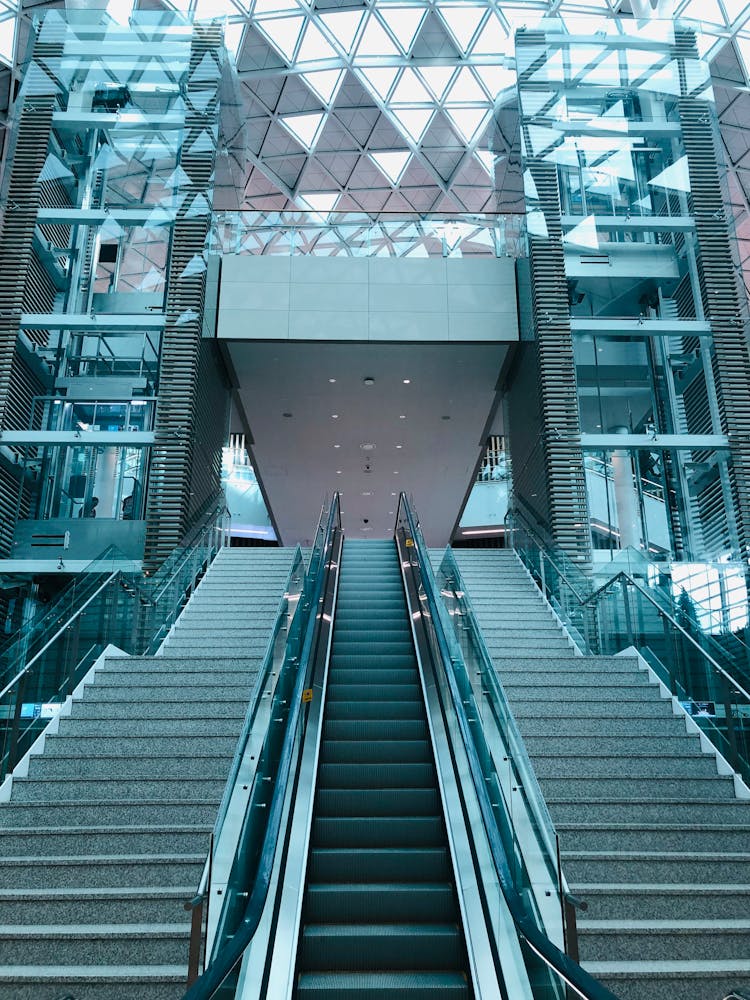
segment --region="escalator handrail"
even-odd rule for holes
[[[497,825],[467,718],[454,675],[453,660],[463,661],[458,645],[455,653],[451,654],[439,605],[434,592],[434,585],[422,537],[406,494],[401,493],[400,504],[404,509],[417,557],[430,615],[434,624],[434,631],[444,665],[452,702],[461,734],[488,841],[501,890],[517,929],[523,936],[531,948],[556,974],[586,1000],[618,1000],[618,998],[561,950],[542,932],[529,914],[520,894],[514,886],[500,831]]]
[[[203,973],[184,994],[183,1000],[210,1000],[245,952],[257,930],[263,913],[271,881],[288,784],[290,777],[297,733],[302,715],[302,697],[308,673],[308,666],[319,621],[316,613],[329,568],[329,557],[320,560],[311,599],[310,610],[298,672],[293,691],[267,824],[255,879],[247,902],[242,920],[235,933],[221,949]],[[340,527],[339,496],[335,494],[329,512],[323,551],[330,554],[334,530]]]

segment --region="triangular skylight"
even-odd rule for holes
[[[363,75],[375,94],[384,102],[399,72],[399,68],[387,67],[374,67],[362,70]]]
[[[381,172],[390,180],[392,184],[397,185],[412,154],[408,149],[403,151],[387,151],[375,153],[369,153],[371,158]]]
[[[424,85],[412,69],[407,68],[404,72],[391,97],[391,102],[395,104],[432,104],[432,98]]]
[[[378,9],[379,16],[396,39],[404,53],[408,53],[424,17],[426,9],[418,7],[392,7],[385,5]]]
[[[395,116],[408,136],[416,143],[419,143],[428,125],[433,113],[432,109],[407,109],[399,109],[394,111]]]
[[[304,24],[303,16],[293,17],[275,18],[256,22],[256,26],[264,33],[287,62],[292,62],[298,41]]]
[[[322,101],[326,105],[331,104],[336,94],[337,89],[342,76],[342,70],[336,69],[319,71],[302,75],[302,78],[305,82]]]
[[[474,137],[477,133],[482,125],[487,115],[487,108],[465,107],[450,107],[447,111],[448,115],[461,136],[465,139],[467,143],[471,143]]]
[[[336,53],[321,31],[313,22],[309,20],[297,55],[297,62],[307,62],[335,58]]]
[[[447,99],[448,103],[468,103],[477,102],[486,103],[487,97],[468,67],[464,67],[460,71],[449,92]]]
[[[302,145],[309,149],[314,145],[324,116],[321,112],[314,114],[301,114],[285,116],[278,119]]]
[[[472,54],[477,55],[491,55],[496,56],[500,54],[513,55],[513,43],[494,13],[491,13],[487,21],[482,27],[475,43],[472,47]]]
[[[482,6],[471,6],[467,4],[465,6],[451,7],[439,7],[440,14],[463,52],[467,51],[486,9]]]
[[[332,211],[339,197],[339,192],[313,192],[298,195],[297,200],[314,212],[326,214]]]
[[[362,11],[335,11],[333,12],[324,12],[320,14],[320,20],[335,38],[345,53],[350,53],[356,35],[362,20]]]
[[[455,66],[447,65],[427,65],[419,67],[419,72],[437,99],[442,100],[450,80],[455,70]]]
[[[360,39],[357,51],[359,57],[365,56],[400,55],[398,48],[388,35],[378,20],[371,16]]]
[[[515,71],[504,66],[498,65],[488,65],[486,66],[475,66],[474,71],[484,85],[493,101],[503,92],[511,88],[515,88],[516,82],[516,75]]]
[[[489,150],[475,149],[475,155],[482,166],[492,179],[494,180],[495,172],[495,154]]]

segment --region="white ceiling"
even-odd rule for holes
[[[350,537],[387,537],[392,531],[399,491],[413,494],[428,544],[447,545],[483,448],[496,397],[495,388],[508,347],[504,344],[230,343],[226,346],[239,382],[239,397],[252,442],[252,458],[283,544],[305,543],[312,536],[323,499],[335,489],[342,491],[343,526]],[[374,377],[374,385],[365,386],[365,377]],[[362,448],[363,443],[376,446],[369,451]]]

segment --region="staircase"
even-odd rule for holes
[[[684,717],[678,718],[634,658],[577,656],[516,554],[507,550],[455,550],[456,558],[491,656],[514,713],[561,840],[563,869],[573,892],[589,904],[578,921],[582,965],[625,1000],[721,1000],[734,989],[750,991],[750,802],[736,799],[732,778],[718,776],[714,755],[701,753],[699,737],[687,734]]]
[[[463,937],[432,750],[395,545],[392,541],[345,541],[328,682],[298,958],[297,996],[306,1000],[436,1000],[471,997]]]
[[[53,1000],[70,994],[77,1000],[175,1000],[183,995],[186,980],[190,914],[182,906],[196,892],[212,828],[249,699],[291,565],[292,551],[287,549],[224,549],[219,553],[183,613],[171,638],[156,657],[108,658],[69,715],[60,719],[58,734],[47,736],[43,754],[31,758],[27,777],[13,779],[11,799],[0,806],[0,995],[5,1000]]]

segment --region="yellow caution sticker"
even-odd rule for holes
[[[313,698],[313,689],[304,689],[302,695],[302,702],[307,703],[311,702]]]
[[[406,547],[411,548],[409,547],[414,547],[414,540],[410,538],[406,538],[405,543]]]

